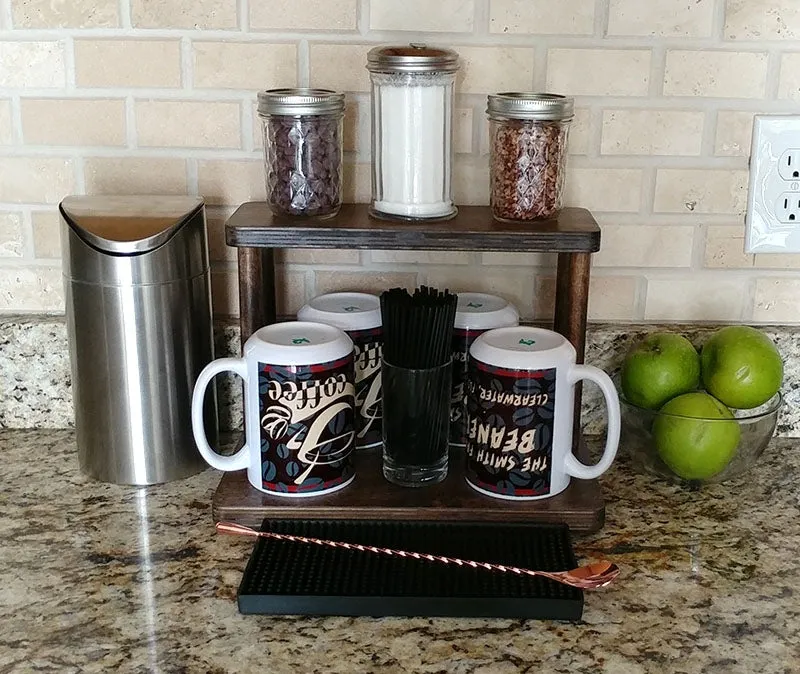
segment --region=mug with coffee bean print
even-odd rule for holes
[[[377,296],[365,293],[341,292],[318,296],[302,307],[297,314],[298,320],[317,322],[335,326],[345,331],[353,341],[355,366],[356,432],[356,449],[364,449],[380,446],[382,442],[382,402],[381,385],[382,323],[380,301]]]
[[[559,333],[532,327],[508,327],[485,332],[476,339],[470,349],[467,385],[467,481],[475,490],[490,496],[507,499],[539,499],[554,496],[568,487],[571,477],[594,480],[610,467],[616,455],[620,432],[620,408],[617,393],[611,379],[599,368],[576,364],[576,352],[571,343]],[[609,419],[604,452],[598,463],[590,467],[582,463],[572,453],[575,387],[580,380],[589,380],[598,385],[604,395]]]
[[[351,482],[354,477],[351,455],[355,438],[354,415],[355,397],[353,347],[351,339],[341,330],[332,326],[310,322],[289,322],[269,325],[256,331],[245,343],[242,358],[224,358],[213,361],[200,374],[195,386],[192,403],[192,422],[195,441],[202,456],[213,467],[224,471],[247,470],[249,484],[261,491],[288,497],[314,496],[339,490]],[[244,419],[246,444],[232,456],[220,456],[209,446],[203,425],[202,409],[206,389],[215,375],[227,371],[237,373],[245,382]]]
[[[485,331],[496,328],[515,326],[519,324],[519,315],[517,309],[503,298],[493,295],[481,293],[458,293],[458,301],[453,334],[453,353],[450,440],[450,446],[466,447],[466,400],[465,387],[467,371],[469,348],[476,338]]]

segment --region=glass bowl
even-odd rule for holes
[[[653,425],[659,417],[674,417],[678,415],[664,414],[658,411],[641,408],[630,403],[620,394],[621,417],[622,423],[620,449],[629,453],[635,470],[658,476],[670,481],[696,487],[708,483],[719,483],[741,476],[751,468],[765,449],[773,436],[782,402],[782,394],[778,393],[760,407],[747,410],[732,409],[740,430],[740,438],[732,458],[722,470],[709,478],[701,479],[685,479],[675,473],[659,456],[652,433]],[[697,419],[698,424],[711,424],[730,423],[725,419]],[[688,417],[677,417],[682,420]]]

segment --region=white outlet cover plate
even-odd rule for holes
[[[745,253],[785,253],[800,252],[800,222],[780,222],[777,205],[783,194],[795,194],[800,200],[800,179],[788,180],[782,176],[778,166],[781,158],[788,149],[800,149],[800,115],[756,115],[754,119],[750,163],[749,189],[746,222]]]

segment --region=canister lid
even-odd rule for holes
[[[284,88],[263,91],[258,93],[258,106],[257,111],[260,116],[271,115],[313,115],[339,113],[343,111],[345,105],[344,94],[325,89],[301,88]]]
[[[470,356],[478,361],[498,367],[523,370],[529,369],[533,370],[567,364],[567,359],[574,361],[575,350],[565,337],[550,330],[525,326],[493,329],[483,333],[474,341],[470,348]]]
[[[244,348],[245,355],[257,350],[257,357],[260,363],[278,365],[312,365],[328,363],[345,357],[353,352],[353,343],[349,336],[340,329],[333,326],[314,322],[294,321],[273,324],[260,328],[247,341]]]
[[[379,298],[371,293],[341,292],[327,294],[315,297],[298,311],[297,318],[301,321],[312,321],[332,325],[343,330],[363,330],[382,326],[382,322]]]
[[[491,119],[526,119],[544,121],[567,121],[572,119],[574,115],[574,99],[563,95],[542,93],[505,92],[488,96],[487,116]]]
[[[479,293],[458,293],[457,311],[455,318],[455,328],[469,330],[484,330],[517,325],[519,321],[518,311],[514,306],[501,297],[489,294]]]
[[[167,241],[185,221],[204,205],[203,198],[183,196],[68,196],[60,204],[61,214],[76,233],[91,246],[105,252],[121,255],[129,255],[147,252],[156,249]]]
[[[458,53],[450,49],[432,46],[422,43],[412,43],[408,45],[374,47],[367,54],[367,69],[371,72],[380,72],[389,73],[393,72],[412,73],[437,72],[456,72],[459,68],[459,58]]]

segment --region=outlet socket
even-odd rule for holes
[[[754,120],[750,162],[750,174],[746,226],[745,249],[748,253],[800,252],[800,116],[776,115],[756,115]]]

